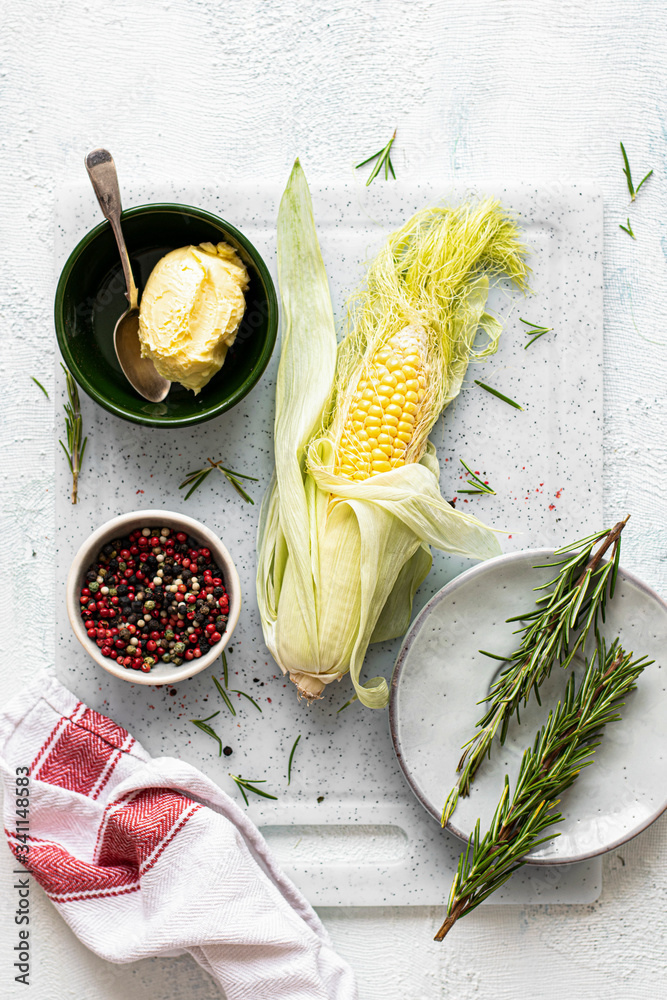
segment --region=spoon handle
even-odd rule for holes
[[[122,208],[117,174],[113,158],[108,150],[100,148],[89,152],[85,158],[85,165],[103,214],[110,223],[118,246],[127,288],[126,295],[131,309],[138,308],[138,292],[133,276],[129,257],[122,231],[120,219]]]

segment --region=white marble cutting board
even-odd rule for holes
[[[77,508],[69,504],[64,456],[57,473],[57,675],[87,703],[122,723],[153,753],[187,758],[239,799],[228,772],[267,780],[266,788],[278,796],[278,803],[251,802],[250,813],[264,829],[284,868],[315,905],[437,904],[446,898],[461,844],[425,813],[403,781],[391,746],[386,715],[354,704],[338,715],[336,711],[352,694],[347,680],[331,687],[326,698],[310,707],[297,703],[293,686],[284,681],[264,646],[254,594],[255,535],[260,499],[271,473],[273,404],[278,347],[263,379],[237,408],[206,425],[174,432],[141,428],[112,417],[81,394],[89,442]],[[502,286],[493,291],[490,306],[508,319],[499,354],[484,365],[472,366],[463,391],[431,434],[441,462],[443,495],[453,498],[460,483],[460,457],[491,482],[498,495],[457,503],[492,525],[507,528],[504,550],[553,545],[602,526],[602,198],[592,187],[549,183],[522,187],[488,184],[479,193],[497,193],[520,217],[531,246],[534,296],[525,301]],[[241,619],[229,651],[231,685],[248,691],[262,706],[263,714],[240,700],[236,719],[225,714],[208,671],[173,688],[141,688],[101,673],[71,635],[64,607],[64,582],[72,555],[88,533],[115,513],[145,507],[182,510],[204,521],[223,538],[237,564],[245,597]],[[337,318],[367,259],[388,231],[431,200],[467,192],[400,183],[319,184],[311,177],[315,214]],[[168,200],[205,207],[238,226],[260,250],[275,277],[275,223],[280,190],[276,187],[223,187],[130,184],[121,177],[125,206]],[[590,902],[600,893],[600,859],[574,866],[524,869],[494,896],[493,902]],[[78,240],[100,219],[93,192],[83,182],[58,198],[56,261],[58,271]],[[252,491],[257,505],[245,506],[226,483],[212,478],[185,503],[177,488],[187,472],[202,465],[208,455],[260,479]],[[416,596],[414,612],[470,562],[436,552],[432,571]],[[218,759],[216,745],[187,721],[219,709],[218,731],[234,753]],[[390,672],[401,640],[372,648],[367,659],[368,676]],[[555,328],[527,351],[520,317]],[[525,406],[520,413],[473,385],[473,377],[489,382]],[[301,733],[289,789],[286,776],[289,750]]]

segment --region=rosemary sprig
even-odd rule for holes
[[[490,756],[493,739],[498,734],[502,745],[505,740],[511,719],[534,693],[539,703],[539,687],[549,676],[555,662],[560,660],[562,668],[567,668],[600,617],[604,620],[607,597],[613,597],[620,556],[620,535],[630,515],[610,529],[556,550],[556,561],[545,564],[549,568],[560,567],[556,577],[535,590],[547,592],[536,599],[535,608],[507,620],[525,623],[517,632],[522,637],[519,647],[507,660],[507,664],[483,701],[490,704],[477,725],[477,732],[464,746],[457,768],[459,778],[447,797],[442,814],[442,826],[454,812],[459,796],[468,796],[471,783],[485,756]],[[602,557],[612,547],[611,560],[602,564]],[[496,658],[494,654],[484,651],[484,655]]]
[[[232,715],[236,717],[236,711],[226,691],[215,676],[212,677],[215,686]]]
[[[192,494],[206,479],[211,472],[216,469],[225,476],[237,492],[247,503],[254,504],[254,500],[243,487],[240,480],[245,480],[257,482],[258,478],[232,471],[221,465],[221,460],[215,461],[208,457],[209,466],[188,474],[185,480],[179,485],[179,489],[189,488],[184,499],[187,500]]]
[[[76,504],[78,500],[78,482],[88,437],[82,438],[82,421],[79,396],[77,384],[68,369],[61,362],[61,367],[65,373],[68,400],[64,405],[67,442],[67,448],[60,438],[59,442],[67,458],[72,477],[71,503]]]
[[[369,187],[384,165],[384,170],[385,180],[387,180],[390,172],[393,178],[396,179],[395,172],[391,160],[390,154],[391,148],[396,136],[396,130],[395,129],[392,137],[384,148],[373,154],[355,166],[355,170],[367,164],[377,157],[377,162],[365,184]]]
[[[228,687],[228,665],[225,651],[223,649],[222,654],[222,660],[223,672],[224,684],[227,689]]]
[[[291,782],[291,777],[292,765],[295,752],[298,744],[301,738],[301,734],[299,734],[294,743],[291,750],[289,758],[288,767],[288,787]]]
[[[36,384],[46,397],[48,399],[50,398],[48,392],[42,384],[33,376],[31,376],[32,381]]]
[[[266,783],[265,779],[258,780],[252,779],[245,779],[231,773],[230,776],[236,783],[247,805],[249,805],[249,801],[246,794],[247,791],[268,799],[277,800],[277,796],[271,794],[255,786],[259,784]]]
[[[653,169],[650,170],[644,177],[635,190],[633,183],[629,162],[626,151],[622,142],[620,142],[620,146],[622,153],[624,163],[623,172],[625,174],[628,188],[631,197],[631,201],[634,202],[637,194],[643,185],[653,173]]]
[[[515,408],[523,411],[523,407],[515,401],[499,392],[499,391],[488,385],[477,380],[474,380],[475,384]]]
[[[547,327],[534,324],[520,317],[520,322],[531,328],[525,331],[526,335],[530,338],[528,342],[524,347],[524,350],[528,349],[534,342],[547,333],[552,332],[552,328]]]
[[[466,481],[475,488],[473,489],[458,489],[458,493],[474,495],[480,495],[487,494],[496,495],[496,492],[485,482],[480,479],[461,458],[460,462],[469,474],[471,479]]]
[[[219,746],[219,756],[222,755],[223,746],[220,738],[213,728],[207,723],[218,715],[220,715],[218,710],[211,715],[202,720],[194,719],[189,720],[202,731],[216,740]]]
[[[563,700],[550,712],[547,722],[537,733],[533,746],[525,751],[512,795],[508,776],[489,830],[481,837],[479,819],[460,859],[448,901],[446,919],[434,938],[440,942],[458,919],[470,912],[510,878],[514,871],[525,863],[524,857],[533,847],[551,838],[543,832],[561,820],[562,816],[554,812],[560,795],[575,781],[582,768],[591,764],[605,725],[620,719],[621,699],[635,688],[638,676],[650,662],[644,658],[635,660],[621,648],[617,638],[608,651],[598,633],[597,647],[586,668],[581,684],[576,690],[574,673],[569,678]]]
[[[630,221],[628,216],[627,221],[627,226],[623,226],[622,224],[619,224],[619,228],[626,232],[634,240],[636,240],[636,237],[632,229]]]
[[[229,689],[232,693],[236,693],[250,701],[259,712],[262,713],[262,710],[258,703],[249,695],[245,692],[237,689]]]

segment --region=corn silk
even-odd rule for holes
[[[350,302],[346,333],[339,347],[326,274],[316,234],[310,192],[297,159],[282,199],[278,219],[278,268],[282,307],[282,348],[276,388],[275,472],[262,504],[258,536],[257,593],[265,641],[275,660],[307,700],[319,697],[326,685],[350,673],[357,697],[366,707],[381,708],[389,701],[385,677],[360,680],[367,645],[402,635],[409,625],[415,592],[432,567],[431,547],[481,560],[501,552],[495,533],[471,515],[456,510],[441,496],[437,456],[428,436],[440,412],[459,393],[469,363],[495,352],[502,327],[485,309],[491,276],[508,276],[519,289],[526,290],[526,250],[515,223],[495,199],[422,209],[389,238],[369,267],[364,285]],[[474,346],[479,330],[484,334],[482,346]]]

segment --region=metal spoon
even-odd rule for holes
[[[106,149],[97,149],[88,153],[85,159],[85,166],[104,216],[110,222],[118,247],[127,288],[126,296],[130,306],[118,319],[114,332],[114,346],[117,357],[124,374],[135,390],[142,396],[152,402],[161,402],[169,392],[172,383],[159,375],[151,359],[140,356],[138,292],[133,276],[128,253],[121,227],[121,202],[116,168],[111,154]]]

